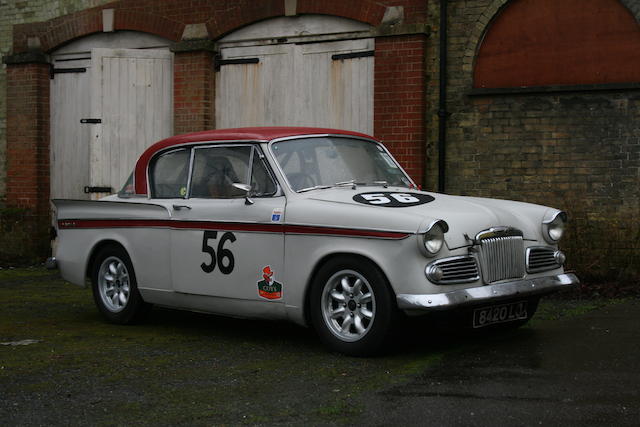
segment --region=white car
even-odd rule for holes
[[[366,134],[329,129],[280,127],[216,130],[172,137],[154,144],[142,154],[121,193],[95,201],[55,200],[58,246],[48,265],[59,268],[64,279],[83,287],[89,278],[97,306],[108,320],[118,323],[136,322],[151,304],[238,317],[285,319],[313,327],[329,348],[348,354],[370,354],[383,347],[401,313],[419,315],[438,310],[467,311],[469,327],[483,327],[508,322],[511,326],[524,323],[534,314],[540,296],[578,283],[577,276],[563,271],[564,255],[558,248],[567,214],[549,207],[510,201],[454,196],[420,191],[382,144]]]

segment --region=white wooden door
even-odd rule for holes
[[[224,49],[222,55],[227,64],[221,66],[219,75],[216,80],[216,128],[229,128],[245,126],[263,126],[286,125],[294,111],[294,105],[290,102],[293,89],[293,64],[292,45],[277,45],[273,46],[255,46]],[[231,63],[235,61],[240,63]]]
[[[313,125],[357,131],[369,134],[373,134],[373,88],[374,56],[359,56],[364,53],[374,53],[374,38],[344,41],[295,45],[296,95],[295,100],[297,104],[295,120],[296,125]]]
[[[89,187],[111,187],[113,192],[118,191],[131,172],[139,155],[149,146],[155,142],[171,135],[173,130],[173,53],[165,50],[109,49],[100,48],[91,50],[92,71],[91,76],[91,118],[100,120],[100,123],[88,124],[92,129],[89,156]],[[92,193],[92,198],[102,197],[106,193]]]
[[[52,66],[55,71],[50,85],[51,137],[50,156],[51,184],[50,188],[51,198],[88,199],[88,194],[84,193],[84,188],[89,182],[89,142],[90,138],[89,127],[81,124],[80,120],[88,116],[90,109],[90,58],[86,55],[75,55],[63,57],[53,57]]]
[[[303,44],[290,44],[225,48],[221,50],[222,60],[219,72],[216,77],[216,124],[218,128],[271,125],[322,126],[373,133],[373,38],[346,41]]]

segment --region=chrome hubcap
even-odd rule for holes
[[[343,270],[334,274],[325,284],[322,295],[322,312],[324,320],[330,331],[341,340],[351,342],[359,340],[367,334],[373,324],[375,316],[375,298],[370,285],[364,276],[354,270]]]
[[[98,285],[100,296],[106,308],[110,311],[115,313],[121,311],[126,307],[130,294],[130,287],[128,271],[124,262],[115,256],[112,256],[105,259],[101,265],[98,274]]]

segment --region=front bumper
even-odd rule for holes
[[[445,310],[467,305],[489,302],[517,297],[525,297],[548,294],[563,289],[570,288],[580,282],[576,275],[571,273],[499,283],[435,294],[397,294],[397,300],[398,308],[410,314],[422,314],[426,311],[435,310]]]

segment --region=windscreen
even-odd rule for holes
[[[394,160],[381,145],[371,141],[352,138],[336,137],[330,136],[295,139],[276,142],[271,145],[272,151],[293,190],[302,191],[315,188],[328,187],[351,182],[362,185],[384,185],[406,187],[411,187],[411,182]]]

